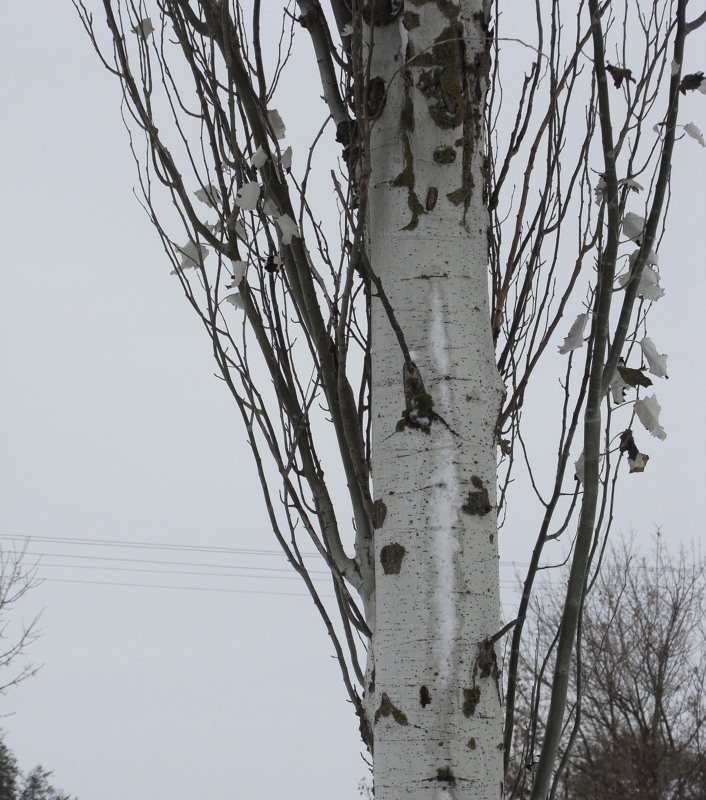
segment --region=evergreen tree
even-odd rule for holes
[[[0,800],[16,800],[17,794],[17,784],[19,773],[16,760],[13,754],[0,737]]]
[[[29,772],[23,780],[14,755],[10,749],[5,743],[2,732],[0,732],[0,800],[72,800],[69,795],[57,789],[50,784],[49,779],[52,773],[39,765]]]
[[[51,786],[48,780],[52,773],[38,765],[27,775],[19,800],[71,800],[70,796],[58,790]]]

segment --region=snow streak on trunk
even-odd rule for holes
[[[482,0],[408,0],[401,14],[374,26],[369,98],[384,93],[384,103],[368,102],[368,112],[379,115],[372,126],[368,191],[370,257],[411,353],[407,361],[381,302],[374,300],[372,315],[373,480],[376,503],[376,584],[372,644],[365,699],[373,741],[376,800],[443,797],[487,800],[500,796],[502,775],[500,682],[493,649],[482,645],[499,630],[495,428],[503,389],[495,365],[488,313],[488,218],[484,197],[483,107],[488,65],[486,5]]]

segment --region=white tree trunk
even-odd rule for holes
[[[366,702],[373,739],[376,800],[443,797],[489,799],[501,794],[502,752],[500,682],[493,655],[481,646],[500,629],[496,502],[496,425],[503,389],[495,364],[488,310],[488,218],[484,197],[483,108],[487,70],[485,0],[411,0],[393,23],[375,26],[370,78],[383,77],[386,93],[385,106],[372,127],[368,192],[371,266],[381,280],[435,413],[425,421],[425,398],[414,400],[420,386],[403,387],[404,356],[382,303],[374,300],[372,318],[373,479],[376,504],[376,596]]]

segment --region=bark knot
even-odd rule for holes
[[[377,723],[381,717],[392,717],[396,723],[404,726],[408,725],[407,716],[392,703],[387,693],[383,692],[380,705],[375,713],[375,722]]]
[[[492,508],[489,497],[488,491],[480,477],[475,475],[471,477],[471,482],[475,489],[469,492],[466,503],[462,505],[462,511],[469,515],[483,516],[490,512]]]
[[[382,499],[378,498],[373,502],[372,517],[373,528],[378,529],[383,526],[387,513],[387,509],[386,505]]]
[[[391,574],[396,575],[400,573],[403,559],[406,552],[405,548],[400,543],[391,543],[381,548],[380,559],[385,575]]]
[[[465,716],[470,717],[474,716],[478,702],[480,701],[481,692],[479,687],[475,686],[473,688],[465,689],[463,691],[463,696],[464,700],[462,709]]]

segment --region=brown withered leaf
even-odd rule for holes
[[[620,442],[619,449],[620,453],[627,453],[628,457],[632,459],[636,458],[639,452],[634,440],[633,434],[631,429],[627,429],[620,434]]]
[[[620,434],[620,443],[619,447],[620,453],[627,453],[630,473],[640,473],[644,472],[646,465],[649,460],[649,455],[640,452],[634,440],[633,434],[631,429],[627,429]]]
[[[618,365],[617,369],[623,381],[631,387],[634,388],[641,386],[646,388],[652,385],[652,381],[644,373],[644,367],[637,369]]]
[[[698,72],[689,74],[683,77],[679,85],[679,91],[685,96],[687,91],[694,91],[700,88],[701,84],[704,79],[704,74],[702,70]]]
[[[636,82],[632,75],[632,71],[627,68],[622,68],[606,63],[605,69],[610,74],[613,79],[615,87],[620,88],[624,80]]]

